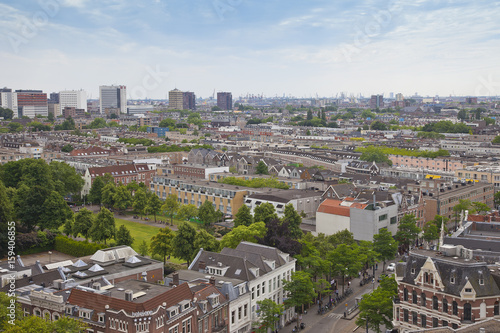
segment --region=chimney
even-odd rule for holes
[[[204,272],[206,267],[206,263],[203,261],[199,261],[199,266],[198,264],[199,268],[198,266],[199,269],[199,272]]]
[[[174,272],[172,275],[172,280],[173,278],[172,284],[178,286],[179,284],[179,276],[178,272]]]
[[[215,286],[215,278],[213,275],[211,278],[210,276],[209,282],[210,284]]]
[[[101,284],[99,282],[95,282],[94,284],[93,282],[92,288],[95,290],[100,290],[101,288]]]
[[[17,255],[17,261],[20,267],[25,267],[25,266],[20,256],[21,255]]]
[[[131,301],[129,302],[133,301],[133,291],[131,290],[125,290],[125,300],[127,301]]]
[[[486,332],[485,328],[480,328],[479,331],[481,333],[486,333]]]

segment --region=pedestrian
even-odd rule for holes
[[[348,287],[350,287],[351,283],[351,281],[348,282]]]

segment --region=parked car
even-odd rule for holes
[[[387,267],[387,269],[385,270],[390,271],[395,271],[396,264],[394,263],[390,263]]]

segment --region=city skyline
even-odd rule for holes
[[[399,93],[409,97],[416,92],[423,96],[476,95],[500,95],[500,68],[495,62],[500,46],[498,39],[499,24],[494,20],[500,9],[499,3],[473,3],[454,1],[395,1],[391,2],[373,1],[334,3],[319,0],[312,2],[201,0],[187,2],[154,0],[138,3],[127,1],[54,0],[17,2],[0,0],[0,9],[5,14],[0,20],[3,32],[0,54],[4,62],[2,85],[14,89],[41,89],[45,92],[85,89],[89,98],[98,99],[100,85],[126,85],[129,99],[165,99],[172,88],[195,92],[197,96],[206,98],[215,92],[231,91],[234,97],[249,94],[269,96],[333,97],[342,90],[365,95]]]

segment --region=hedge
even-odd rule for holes
[[[108,246],[104,244],[91,243],[83,241],[77,241],[72,239],[65,236],[60,235],[55,238],[55,250],[63,253],[77,257],[81,257],[91,255],[97,251],[101,249],[107,248]]]

